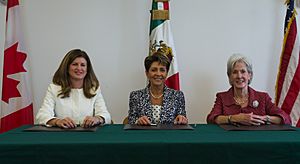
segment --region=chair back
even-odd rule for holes
[[[128,124],[129,123],[128,116],[124,118],[123,123],[124,124]]]

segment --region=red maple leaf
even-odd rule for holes
[[[9,99],[15,97],[19,97],[21,96],[17,88],[17,85],[21,82],[8,77],[8,75],[9,75],[21,72],[26,72],[25,67],[24,69],[23,64],[25,61],[27,56],[25,53],[19,52],[17,51],[18,43],[15,43],[15,44],[8,48],[4,51],[3,73],[3,77],[2,96],[2,100],[7,103],[8,103]]]

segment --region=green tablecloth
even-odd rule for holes
[[[98,129],[96,132],[25,132],[21,130],[28,127],[27,125],[0,135],[0,164],[25,163],[49,163],[53,164],[60,163],[70,164],[79,163],[83,163],[88,164],[88,162],[108,164],[117,163],[149,163],[153,164],[164,163],[179,163],[183,164],[202,163],[265,163],[283,163],[287,164],[300,163],[300,130],[292,131],[226,131],[215,125],[206,125],[193,125],[194,130],[123,130],[123,125],[107,125]]]

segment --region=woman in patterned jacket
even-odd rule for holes
[[[157,52],[152,55],[145,58],[144,64],[145,68],[145,71],[149,84],[143,89],[131,92],[129,100],[129,114],[128,118],[129,124],[147,125],[156,124],[187,124],[188,122],[186,116],[185,105],[185,101],[183,92],[175,90],[169,88],[165,85],[165,81],[167,77],[167,73],[169,69],[170,63],[169,59],[163,53]]]

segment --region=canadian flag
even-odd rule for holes
[[[28,64],[29,66],[28,56],[25,49],[20,25],[19,0],[8,0],[7,5],[6,23],[5,38],[4,55],[5,56],[1,57],[3,63],[1,63],[3,67],[2,86],[1,102],[0,115],[0,134],[14,128],[27,124],[33,124],[33,110],[32,95],[29,70]]]

